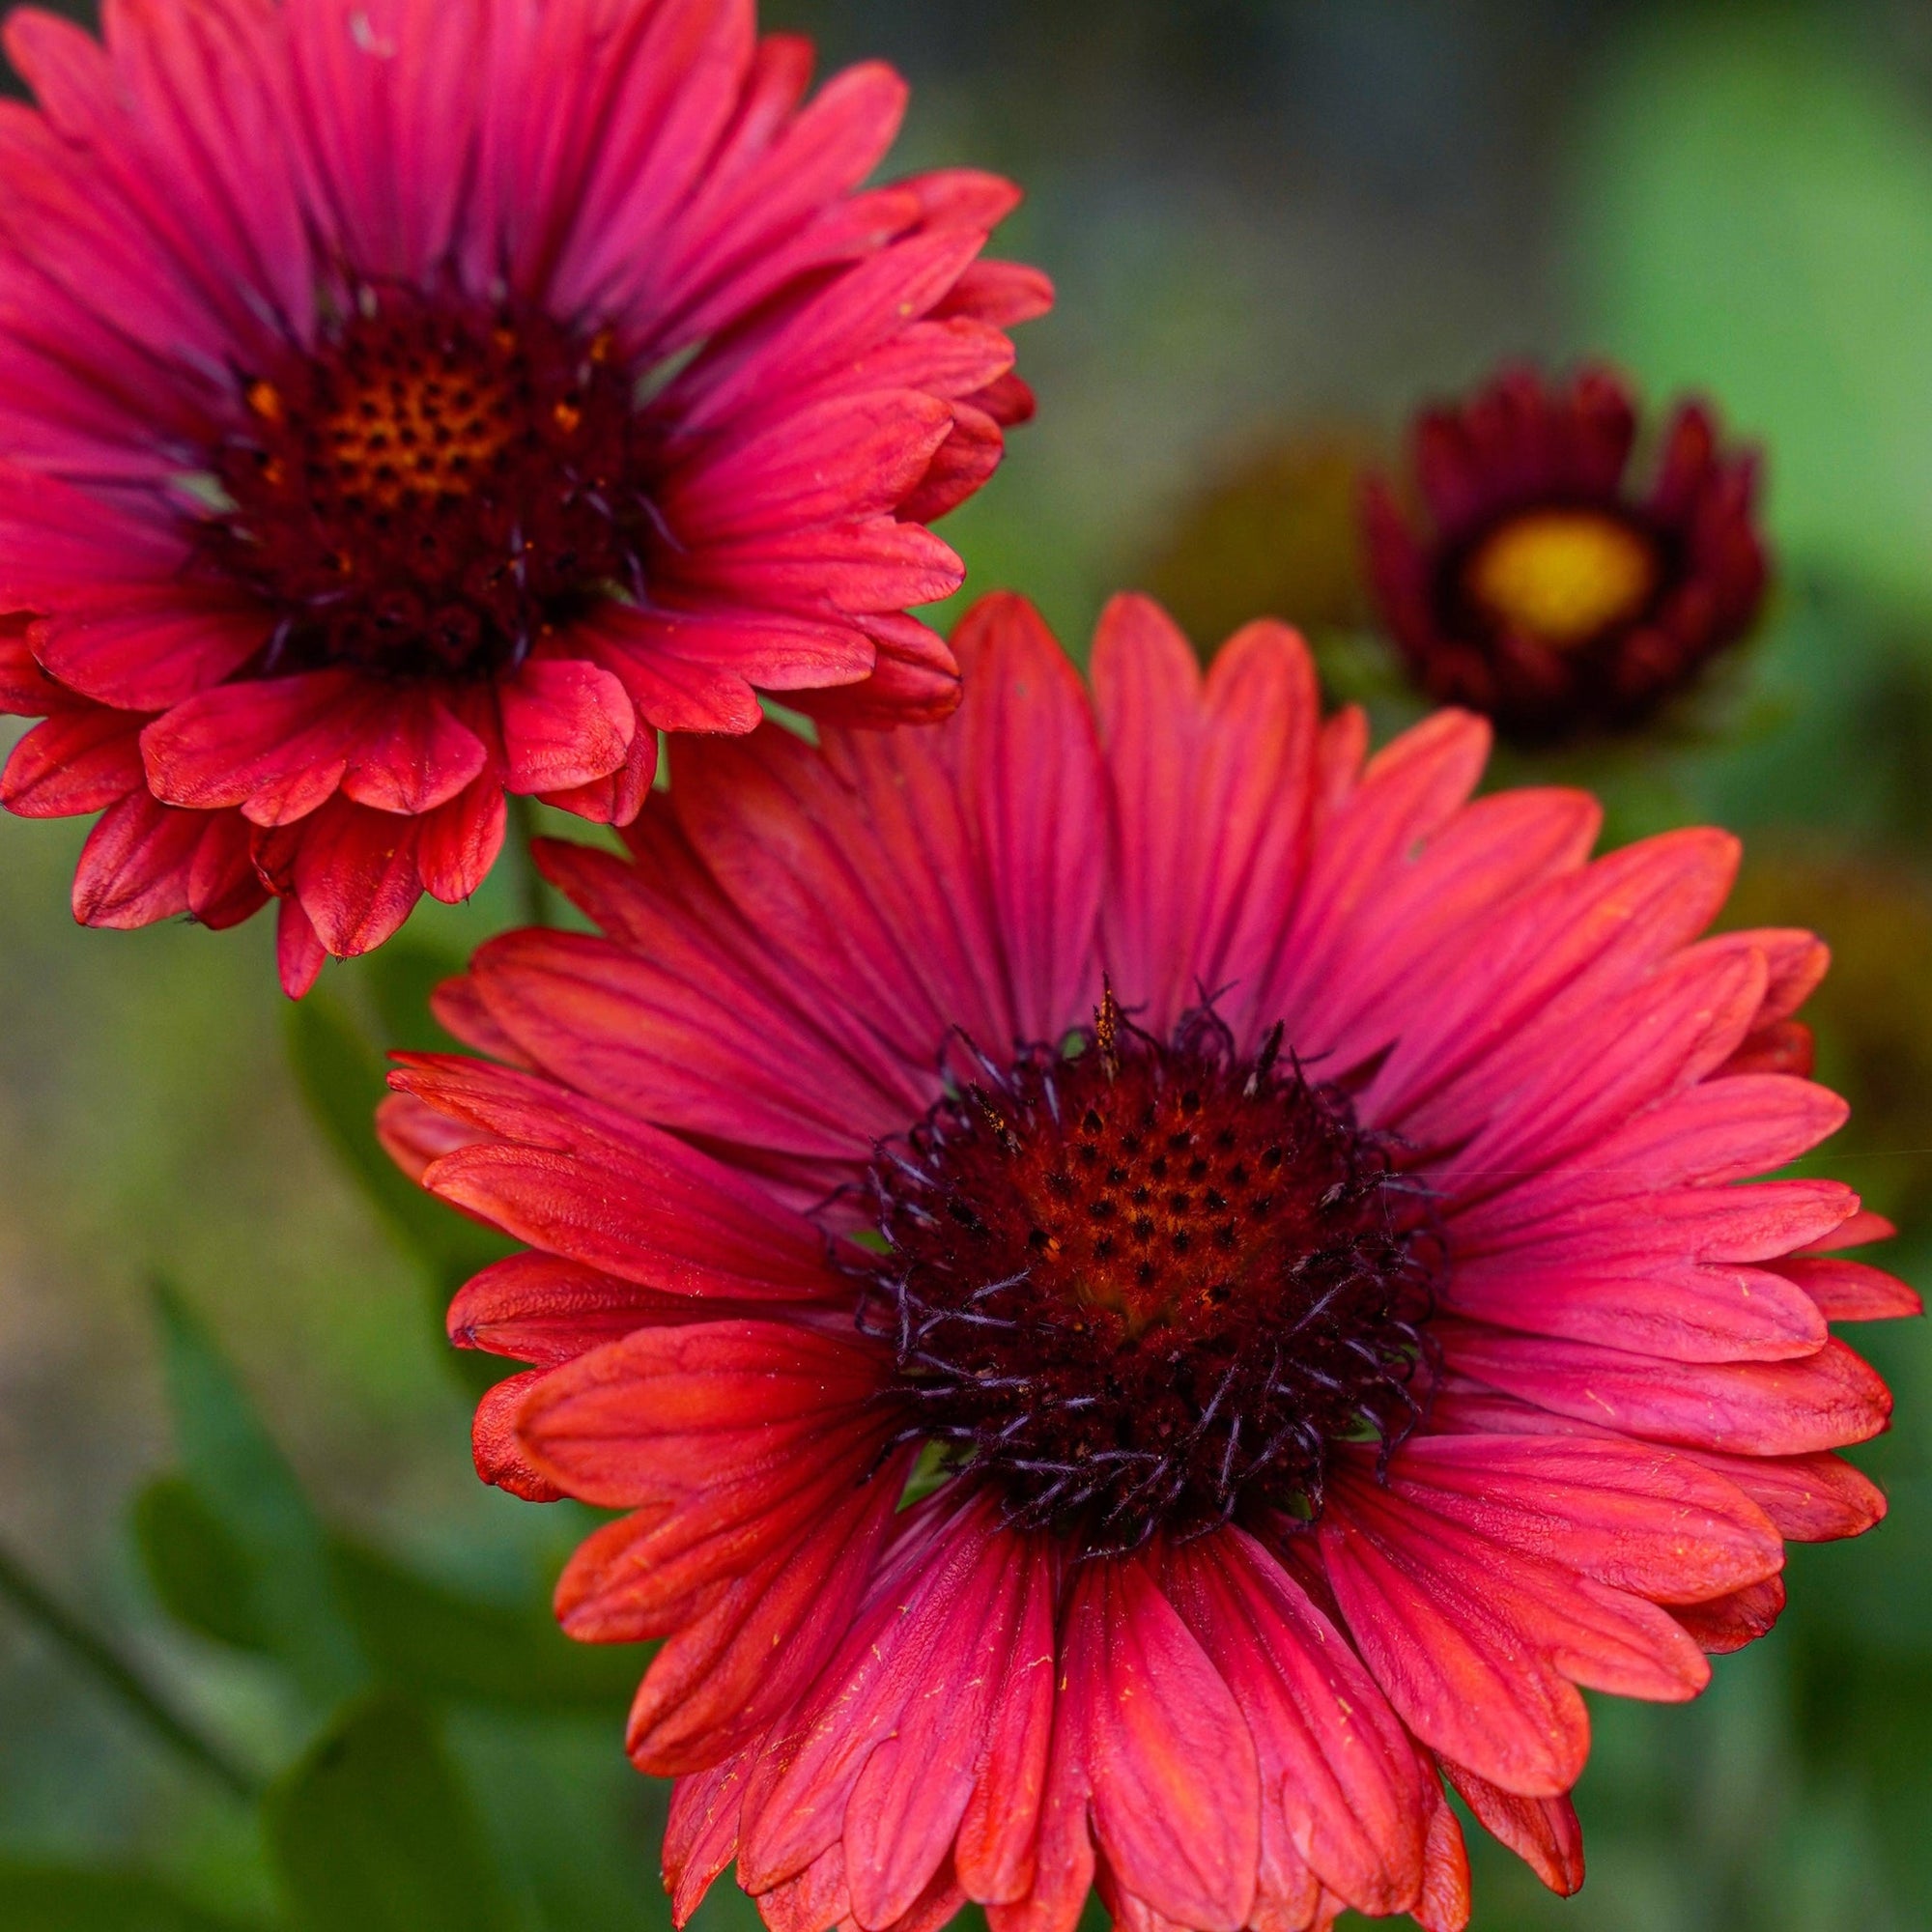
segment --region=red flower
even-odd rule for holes
[[[1370,573],[1382,614],[1420,687],[1437,701],[1463,704],[1490,715],[1503,733],[1526,743],[1553,742],[1640,724],[1752,625],[1763,600],[1768,565],[1754,520],[1755,454],[1720,454],[1713,415],[1697,402],[1681,404],[1664,432],[1661,463],[1646,496],[1627,476],[1637,422],[1630,391],[1611,372],[1589,368],[1559,391],[1529,369],[1510,369],[1462,406],[1425,411],[1414,427],[1414,478],[1429,514],[1429,527],[1412,527],[1386,482],[1371,482],[1364,498],[1364,526]]]
[[[1826,964],[1809,934],[1762,929],[1699,940],[1731,882],[1734,841],[1693,830],[1589,861],[1599,814],[1587,795],[1549,789],[1470,799],[1487,749],[1480,722],[1444,712],[1369,759],[1359,712],[1320,720],[1311,663],[1293,632],[1259,623],[1230,641],[1207,677],[1158,609],[1126,598],[1101,623],[1089,696],[1028,606],[983,602],[956,635],[968,697],[934,733],[693,741],[627,837],[635,858],[551,845],[548,873],[604,930],[505,934],[439,998],[444,1022],[496,1061],[410,1057],[384,1116],[390,1147],[437,1194],[530,1244],[458,1295],[454,1338],[529,1363],[480,1405],[475,1451],[489,1481],[631,1512],[591,1536],[559,1585],[564,1626],[587,1640],[659,1639],[628,1732],[638,1765],[678,1777],[665,1860],[680,1923],[731,1859],[776,1932],[933,1927],[970,1897],[1002,1932],[1067,1932],[1092,1881],[1130,1928],[1324,1927],[1344,1904],[1447,1929],[1466,1918],[1466,1864],[1441,1777],[1557,1890],[1581,1882],[1572,1788],[1588,1749],[1581,1688],[1681,1700],[1778,1614],[1783,1540],[1852,1536],[1883,1514],[1879,1492],[1833,1452],[1885,1427],[1889,1392],[1826,1323],[1917,1310],[1910,1290],[1835,1251],[1887,1232],[1833,1181],[1730,1182],[1789,1161],[1838,1126],[1844,1105],[1803,1077],[1805,1034],[1790,1017]]]
[[[474,891],[502,844],[506,790],[621,825],[650,788],[660,731],[748,732],[763,689],[855,723],[934,720],[956,702],[956,666],[940,639],[905,612],[958,586],[959,559],[923,526],[974,493],[1031,407],[1004,329],[1050,301],[1038,273],[978,256],[1017,194],[995,177],[954,170],[860,191],[897,128],[904,86],[876,64],[838,74],[807,105],[810,49],[792,36],[755,37],[751,0],[564,0],[489,7],[409,0],[187,0],[110,9],[106,46],[44,13],[14,14],[5,44],[42,101],[0,133],[0,604],[36,614],[0,640],[0,709],[41,717],[0,777],[0,802],[30,816],[101,812],[74,881],[77,918],[125,927],[183,913],[224,926],[280,896],[283,981],[300,992],[323,961],[381,944],[425,892],[453,902]]]

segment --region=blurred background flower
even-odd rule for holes
[[[1367,698],[1382,731],[1416,712],[1341,546],[1349,470],[1396,463],[1412,412],[1517,358],[1562,370],[1606,356],[1651,399],[1701,393],[1767,458],[1765,515],[1780,583],[1756,640],[1724,657],[1690,713],[1617,746],[1499,759],[1491,781],[1584,777],[1609,799],[1612,840],[1698,817],[1742,830],[1752,853],[1737,921],[1815,923],[1840,959],[1816,1004],[1820,1072],[1859,1109],[1829,1161],[1904,1227],[1883,1263],[1921,1281],[1932,1253],[1932,1131],[1922,1122],[1932,892],[1932,25],[1906,0],[1689,7],[1653,0],[1404,0],[1355,9],[1267,0],[770,0],[765,23],[813,32],[826,68],[879,53],[914,81],[915,108],[894,165],[985,164],[1029,189],[1001,245],[1056,276],[1060,306],[1026,344],[1041,412],[994,485],[941,526],[980,590],[1022,584],[1065,638],[1083,639],[1111,588],[1157,587],[1203,639],[1266,607],[1307,622],[1334,692]],[[466,1258],[392,1195],[378,1222],[355,1181],[376,1041],[428,1044],[420,995],[445,959],[516,916],[500,880],[361,965],[329,969],[297,1028],[310,1085],[337,1124],[319,1129],[287,1055],[265,932],[77,934],[63,911],[76,827],[0,825],[0,1533],[251,1776],[295,1759],[344,1684],[381,1685],[327,1763],[313,1759],[266,1851],[254,1816],[23,1621],[0,1608],[0,1869],[9,1926],[265,1924],[290,1870],[315,1872],[306,1823],[319,1804],[353,1818],[440,1820],[451,1919],[402,1897],[389,1922],[602,1931],[665,1923],[651,1861],[660,1793],[620,1764],[621,1691],[585,1681],[537,1706],[448,1660],[502,1654],[491,1609],[539,1644],[544,1588],[582,1520],[516,1506],[476,1485],[465,1446],[468,1402],[430,1315]],[[1590,1881],[1562,1906],[1503,1857],[1477,1874],[1483,1932],[1910,1932],[1932,1921],[1922,1820],[1932,1813],[1932,1337],[1909,1323],[1864,1338],[1898,1397],[1898,1431],[1861,1458],[1892,1496],[1891,1520],[1859,1544],[1795,1555],[1794,1609],[1687,1710],[1599,1708],[1596,1750],[1577,1801],[1589,1833]],[[150,1319],[148,1278],[159,1264],[213,1333],[313,1502],[309,1514],[223,1492],[235,1411],[193,1322]],[[257,1546],[326,1564],[349,1636],[269,1614],[230,1630],[187,1579],[279,1572]],[[26,1885],[20,1865],[86,1860],[165,1873],[172,1902],[102,1884],[94,1919]],[[200,1550],[173,1573],[137,1555]],[[417,1810],[391,1802],[409,1764]]]

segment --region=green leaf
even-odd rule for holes
[[[366,1669],[335,1601],[326,1535],[298,1482],[201,1321],[165,1284],[156,1287],[169,1396],[183,1469],[202,1504],[244,1557],[251,1574],[247,1618],[271,1650],[288,1662],[305,1690],[331,1704],[366,1681]]]
[[[383,1692],[351,1705],[304,1758],[271,1791],[265,1804],[265,1830],[297,1932],[507,1932],[514,1918],[469,1803],[421,1705],[393,1692]]]
[[[1714,392],[1737,429],[1768,442],[1772,526],[1789,553],[1803,561],[1852,571],[1910,610],[1932,604],[1932,130],[1903,78],[1858,61],[1853,37],[1822,20],[1667,9],[1602,94],[1581,156],[1582,217],[1577,248],[1595,338],[1653,384]]]
[[[157,1877],[136,1872],[0,1861],[0,1923],[10,1932],[250,1932],[250,1922],[220,1916],[188,1900]]]
[[[255,1600],[258,1577],[245,1549],[189,1482],[180,1476],[165,1475],[151,1481],[136,1496],[131,1513],[131,1531],[148,1578],[164,1610],[179,1622],[205,1636],[239,1649],[259,1652],[270,1649],[270,1638]]]
[[[475,1600],[422,1577],[379,1551],[348,1539],[338,1539],[332,1548],[339,1592],[371,1662],[381,1675],[426,1697],[544,1708],[621,1709],[632,1695],[644,1665],[638,1647],[574,1643],[558,1630],[546,1604],[520,1608]]]

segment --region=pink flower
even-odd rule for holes
[[[1069,1932],[1092,1882],[1131,1932],[1326,1927],[1343,1906],[1461,1927],[1468,1872],[1444,1780],[1558,1891],[1582,1880],[1572,1790],[1589,1748],[1583,1689],[1678,1701],[1779,1614],[1784,1542],[1853,1536],[1883,1515],[1880,1493],[1835,1452],[1886,1426],[1889,1394],[1828,1323],[1917,1312],[1910,1290],[1838,1252],[1889,1232],[1833,1181],[1736,1182],[1803,1154],[1845,1119],[1843,1103],[1803,1076],[1807,1039],[1792,1015],[1827,963],[1803,931],[1704,932],[1731,884],[1735,841],[1690,830],[1591,861],[1598,808],[1573,790],[1472,796],[1488,745],[1479,720],[1443,712],[1370,758],[1359,712],[1322,719],[1300,639],[1272,623],[1240,632],[1207,674],[1158,609],[1122,598],[1101,622],[1089,694],[1028,606],[983,602],[955,637],[968,696],[933,733],[693,741],[627,837],[634,857],[552,845],[547,870],[603,930],[503,935],[439,1000],[444,1023],[491,1058],[409,1057],[383,1122],[391,1148],[438,1195],[529,1244],[458,1295],[453,1337],[528,1364],[481,1403],[474,1446],[488,1481],[630,1512],[588,1539],[559,1584],[563,1625],[589,1641],[660,1640],[630,1719],[635,1762],[677,1779],[665,1860],[679,1922],[731,1861],[775,1932],[922,1932],[977,1899],[998,1932]]]
[[[958,586],[959,559],[923,526],[978,489],[1031,405],[1004,329],[1050,301],[1037,272],[978,258],[1016,192],[995,177],[956,170],[860,190],[895,133],[905,89],[884,66],[850,69],[807,101],[810,49],[792,36],[756,37],[750,0],[186,0],[109,5],[105,46],[45,13],[15,13],[6,43],[41,105],[8,110],[0,151],[0,603],[34,614],[0,639],[0,708],[40,718],[0,777],[0,802],[30,816],[100,812],[74,881],[77,918],[124,927],[184,913],[225,926],[279,896],[283,982],[303,991],[324,960],[381,944],[425,892],[454,902],[476,889],[503,841],[506,790],[611,824],[631,820],[651,784],[660,731],[749,732],[763,690],[858,724],[938,719],[956,701],[956,668],[942,640],[906,611]]]

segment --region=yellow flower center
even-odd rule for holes
[[[1524,633],[1557,651],[1577,647],[1606,630],[1635,618],[1655,591],[1660,563],[1653,544],[1620,519],[1587,509],[1540,509],[1523,514],[1500,526],[1482,543],[1464,568],[1464,588],[1475,605],[1498,627]]]

